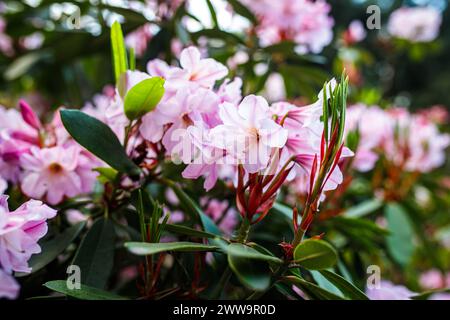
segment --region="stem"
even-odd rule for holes
[[[243,219],[239,229],[236,236],[235,240],[240,243],[245,243],[247,240],[249,233],[250,227],[250,223],[248,219],[244,218]]]
[[[212,299],[220,299],[221,295],[222,292],[226,285],[229,281],[232,275],[232,274],[231,270],[229,266],[227,266],[220,279],[219,282],[216,287],[213,291],[211,295],[212,297]]]

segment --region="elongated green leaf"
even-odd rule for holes
[[[215,238],[218,236],[217,235],[207,232],[194,229],[186,226],[173,224],[166,224],[165,226],[165,230],[171,233],[173,233],[183,235],[200,238]]]
[[[258,22],[254,14],[245,6],[237,0],[228,0],[228,2],[232,7],[234,12],[246,18],[251,22],[254,24],[255,24]]]
[[[323,270],[319,271],[324,277],[332,283],[347,297],[354,300],[369,300],[369,298],[358,288],[348,281],[346,280],[341,276],[337,274],[327,270]]]
[[[77,265],[81,271],[81,283],[90,286],[103,289],[106,285],[113,266],[115,239],[114,225],[109,219],[101,218],[96,220],[91,228],[83,239],[71,265]]]
[[[303,291],[310,299],[319,300],[342,300],[344,299],[312,283],[300,278],[296,276],[288,276],[283,278],[283,281],[288,283],[293,284]]]
[[[337,261],[337,254],[334,248],[328,243],[322,240],[309,239],[302,242],[295,248],[294,253],[294,259],[296,263],[308,269],[317,270],[329,268],[335,265]]]
[[[282,263],[282,260],[276,257],[269,255],[264,254],[250,247],[243,244],[237,243],[231,243],[226,249],[226,253],[235,257],[248,258],[246,259],[256,260],[260,260],[273,263],[280,264]]]
[[[343,215],[347,217],[353,217],[351,218],[361,217],[369,214],[373,212],[382,207],[383,203],[381,200],[377,199],[372,199],[363,202],[346,210]]]
[[[106,124],[78,110],[61,110],[60,112],[62,121],[66,129],[75,140],[89,151],[107,163],[113,168],[121,172],[127,173],[130,175],[135,176],[139,174],[140,170],[128,157],[123,147],[114,133]]]
[[[139,118],[151,111],[155,108],[160,101],[164,94],[164,79],[160,77],[151,77],[153,78],[146,79],[140,82],[134,86],[126,93],[124,101],[124,110],[126,115],[130,120],[134,120]]]
[[[419,294],[412,296],[411,297],[412,300],[426,300],[430,298],[433,295],[441,293],[446,294],[450,294],[450,288],[446,288],[444,289],[431,290],[429,291],[423,292]]]
[[[386,238],[388,251],[394,260],[401,265],[407,265],[410,261],[415,248],[413,239],[414,235],[412,224],[407,214],[399,204],[391,203],[385,207],[385,214],[388,224],[388,230],[391,234]]]
[[[84,300],[127,300],[127,298],[119,296],[103,290],[85,285],[81,284],[81,289],[69,289],[65,280],[55,280],[55,281],[51,281],[44,284],[44,286],[51,290],[79,299]]]
[[[242,284],[252,290],[259,291],[263,291],[268,289],[271,283],[271,271],[269,266],[266,261],[252,259],[242,256],[238,255],[234,255],[228,254],[228,262],[230,267],[233,271]]]
[[[83,221],[69,228],[63,232],[52,239],[46,242],[40,243],[41,249],[41,253],[32,256],[29,261],[29,265],[32,269],[32,273],[37,272],[55,259],[62,252],[69,246],[78,235],[85,226],[86,222]],[[14,276],[23,276],[28,275],[21,273]]]
[[[111,36],[111,45],[113,58],[114,70],[116,82],[118,82],[121,75],[126,72],[128,67],[127,62],[127,55],[123,35],[122,30],[120,25],[117,21],[112,24],[110,38]]]
[[[219,249],[217,246],[207,245],[199,243],[187,242],[180,242],[158,243],[132,242],[128,242],[124,245],[129,251],[137,255],[152,255],[157,253],[169,251],[184,252],[212,251]]]
[[[310,272],[314,280],[318,286],[326,290],[343,298],[344,298],[344,296],[340,290],[331,282],[324,277],[320,272],[321,271],[314,270],[310,270]]]

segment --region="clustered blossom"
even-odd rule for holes
[[[381,155],[396,166],[411,172],[428,172],[442,165],[445,160],[445,150],[450,144],[450,136],[439,132],[437,125],[424,113],[412,114],[402,108],[395,108],[384,110],[376,106],[369,107],[361,104],[348,107],[347,118],[347,132],[358,130],[359,134],[359,141],[353,165],[356,170],[365,172],[372,169]]]
[[[127,72],[127,88],[150,76],[159,76],[165,79],[165,93],[161,101],[153,111],[145,115],[141,120],[133,138],[152,152],[162,153],[176,163],[187,164],[181,176],[188,179],[204,178],[204,189],[211,190],[218,180],[233,182],[239,194],[237,204],[241,215],[244,211],[251,216],[264,213],[270,208],[279,189],[285,180],[303,179],[308,189],[317,177],[310,179],[317,158],[320,165],[323,161],[323,143],[322,138],[324,125],[321,121],[323,105],[323,93],[319,94],[318,101],[311,105],[299,108],[286,102],[278,102],[271,106],[262,96],[250,95],[242,98],[241,91],[242,79],[224,79],[229,72],[224,65],[210,58],[202,58],[199,50],[193,46],[181,51],[180,60],[180,67],[171,66],[160,60],[149,61],[147,68],[148,74],[140,72]],[[112,96],[102,95],[95,97],[97,108],[92,104],[87,105],[84,110],[109,125],[123,142],[123,129],[128,122],[123,112],[123,101],[117,91]],[[334,159],[335,164],[320,188],[320,198],[324,199],[324,191],[335,189],[342,181],[342,174],[337,163]],[[242,195],[248,185],[252,189],[252,184],[258,185],[251,200]],[[342,147],[336,158],[351,156],[351,151]],[[331,82],[332,91],[336,82]]]
[[[431,6],[429,7],[402,7],[396,10],[390,15],[388,23],[388,32],[394,37],[408,40],[412,42],[430,42],[438,38],[440,26],[442,22],[442,15],[438,10]]]
[[[19,285],[12,276],[12,272],[30,273],[31,269],[28,264],[28,261],[33,254],[39,253],[41,249],[37,242],[46,234],[48,230],[46,220],[53,218],[57,212],[41,202],[42,201],[31,200],[25,203],[14,211],[9,211],[7,201],[7,196],[0,194],[0,298],[4,297],[10,299],[16,299],[20,288]]]
[[[293,41],[298,45],[297,49],[301,52],[306,52],[319,53],[332,41],[333,35],[332,29],[334,22],[332,18],[329,14],[331,9],[330,5],[326,1],[322,0],[313,1],[311,0],[298,0],[296,1],[284,0],[277,1],[265,0],[258,1],[246,0],[242,2],[255,13],[259,20],[259,24],[256,30],[258,36],[261,41],[263,46],[271,45],[286,40]]]
[[[101,166],[101,162],[81,147],[71,138],[64,128],[59,118],[59,113],[56,113],[54,119],[44,126],[31,108],[25,101],[20,101],[20,110],[0,108],[0,189],[6,189],[6,182],[19,185],[23,193],[30,198],[41,199],[52,205],[60,204],[66,197],[72,197],[92,191],[97,175],[91,169]]]

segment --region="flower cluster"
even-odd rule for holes
[[[441,13],[433,7],[401,7],[393,12],[390,16],[388,23],[388,32],[394,37],[408,40],[412,42],[429,42],[435,40],[438,36],[442,18]]]
[[[68,135],[61,122],[57,113],[52,121],[47,124],[42,124],[38,117],[25,101],[20,101],[20,112],[14,109],[6,109],[0,106],[0,188],[4,191],[7,187],[6,182],[18,184],[24,194],[30,198],[41,199],[52,205],[60,204],[66,197],[74,197],[81,194],[91,192],[97,175],[91,170],[102,163],[81,147]]]
[[[244,3],[256,14],[259,19],[259,24],[256,30],[258,36],[261,40],[263,46],[271,45],[279,42],[285,40],[293,41],[298,45],[297,49],[301,52],[306,52],[319,53],[332,41],[333,35],[332,28],[334,24],[333,20],[329,15],[331,8],[324,0],[319,0],[315,1],[309,0],[288,1],[290,0],[273,1],[267,0],[257,1],[245,0]]]
[[[402,108],[396,108],[384,110],[376,106],[368,107],[361,104],[350,106],[347,115],[347,132],[358,130],[359,141],[353,165],[357,171],[368,171],[372,169],[379,158],[382,155],[394,165],[406,171],[413,172],[428,172],[442,165],[445,160],[445,150],[450,144],[450,136],[439,132],[437,125],[425,114],[412,114]]]
[[[0,195],[0,298],[5,297],[11,299],[17,298],[19,290],[19,285],[11,275],[13,272],[30,273],[31,269],[28,264],[28,261],[33,254],[39,253],[41,249],[37,242],[47,233],[47,225],[46,220],[55,217],[57,212],[41,202],[42,201],[31,200],[25,203],[14,211],[9,211],[7,201],[8,196]]]

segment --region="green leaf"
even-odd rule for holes
[[[207,232],[198,230],[182,225],[170,224],[166,224],[165,226],[165,230],[171,233],[173,233],[183,235],[200,238],[215,238],[218,236],[217,235]]]
[[[305,293],[310,299],[319,300],[344,300],[343,298],[322,288],[312,283],[300,278],[296,276],[288,276],[283,278],[284,281],[295,285]]]
[[[32,256],[29,261],[29,265],[32,269],[32,274],[38,271],[47,265],[55,259],[62,252],[68,247],[83,229],[86,224],[85,220],[67,229],[53,238],[47,241],[40,243],[41,249],[41,253]],[[19,273],[14,276],[19,277],[29,275],[24,273]]]
[[[157,253],[169,251],[184,252],[212,251],[219,249],[217,246],[207,245],[201,243],[185,242],[156,243],[134,242],[128,242],[124,244],[128,250],[134,254],[139,255],[152,255]]]
[[[371,199],[363,202],[346,210],[343,214],[344,216],[353,218],[365,216],[377,210],[382,207],[383,203],[381,200],[374,198],[376,199]]]
[[[107,163],[113,168],[121,172],[127,173],[131,176],[139,175],[140,170],[128,157],[123,147],[114,133],[106,124],[78,110],[61,110],[60,112],[62,121],[66,129],[75,140],[89,151]]]
[[[430,296],[435,295],[433,294],[443,293],[450,294],[450,288],[445,288],[443,289],[431,290],[409,297],[413,300],[426,300],[430,298]]]
[[[271,271],[269,266],[266,261],[252,259],[244,256],[228,254],[228,262],[230,267],[233,271],[242,284],[243,284],[250,289],[256,291],[263,291],[268,289],[271,283]]]
[[[235,257],[239,257],[244,258],[255,260],[260,260],[273,263],[280,264],[282,263],[282,260],[274,256],[264,254],[250,247],[243,244],[237,243],[233,243],[226,247],[226,253]]]
[[[127,298],[116,295],[106,291],[100,290],[100,289],[81,284],[81,289],[69,289],[67,286],[67,282],[63,280],[56,280],[54,281],[50,281],[44,284],[44,286],[51,290],[79,299],[86,300],[127,300]]]
[[[116,179],[118,172],[118,171],[112,168],[108,167],[100,167],[92,169],[100,174],[97,179],[102,183],[111,182],[112,182]]]
[[[414,252],[415,248],[413,240],[414,240],[414,233],[412,225],[408,215],[400,205],[396,203],[389,203],[385,209],[385,215],[388,225],[388,230],[390,233],[386,240],[388,251],[394,260],[398,263],[403,266],[407,265],[410,261]]]
[[[119,24],[117,21],[112,24],[110,38],[111,36],[111,44],[113,60],[115,77],[117,83],[119,80],[121,75],[127,71],[128,67],[127,59],[127,55],[125,45],[122,31],[120,23]]]
[[[124,101],[124,111],[129,120],[133,120],[137,119],[141,117],[155,108],[160,101],[164,94],[164,79],[160,77],[151,77],[153,78],[146,79],[140,82],[134,86],[126,93]]]
[[[350,282],[346,280],[341,276],[337,274],[327,270],[322,270],[318,272],[320,272],[326,279],[332,283],[347,297],[354,300],[370,300],[360,289],[355,286]]]
[[[81,271],[81,283],[90,286],[103,289],[106,285],[113,266],[115,239],[115,232],[113,223],[108,219],[100,218],[95,221],[91,228],[82,240],[72,263],[72,265],[78,265]]]
[[[337,261],[337,254],[334,248],[328,243],[322,240],[309,239],[302,242],[295,248],[294,253],[294,259],[296,263],[308,269],[313,270],[317,270],[329,268],[335,265]]]
[[[251,22],[256,25],[258,21],[254,14],[245,6],[237,0],[228,0],[228,2],[232,7],[234,12],[246,18]]]

